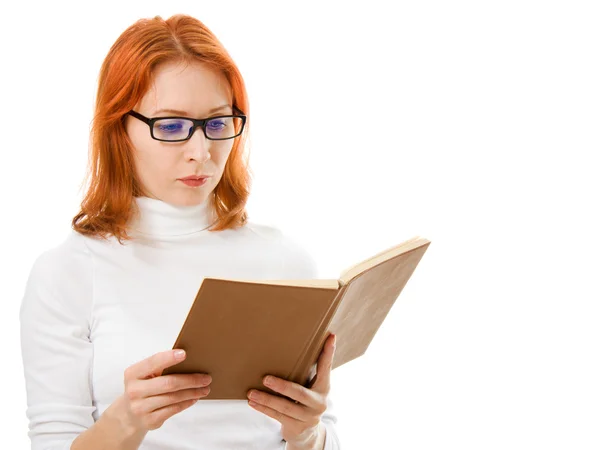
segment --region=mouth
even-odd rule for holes
[[[185,177],[187,178],[179,179],[179,181],[180,181],[188,186],[193,187],[197,187],[202,185],[206,183],[206,181],[211,177]]]

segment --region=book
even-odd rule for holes
[[[336,348],[331,371],[363,355],[429,246],[430,240],[416,236],[343,270],[338,279],[255,280],[204,278],[173,347],[186,350],[186,359],[164,370],[163,375],[174,373],[209,373],[212,378],[209,395],[200,400],[247,400],[247,393],[252,387],[278,396],[282,395],[266,387],[262,381],[265,375],[273,375],[310,388],[315,381],[317,361],[331,332],[336,335]]]

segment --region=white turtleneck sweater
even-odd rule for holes
[[[67,450],[77,436],[91,426],[124,389],[124,372],[127,367],[156,353],[171,349],[204,277],[273,279],[318,278],[317,267],[310,254],[277,228],[250,222],[236,230],[209,232],[206,228],[216,219],[208,200],[197,206],[177,206],[155,199],[141,197],[134,200],[142,215],[130,225],[136,240],[121,245],[114,237],[107,241],[86,237],[73,230],[61,244],[40,254],[33,264],[25,289],[20,312],[22,354],[27,396],[27,410],[32,450]],[[171,417],[159,429],[148,431],[140,450],[215,450],[237,449],[283,450],[286,444],[281,435],[279,422],[250,407],[246,400],[201,400],[193,406]],[[336,418],[330,394],[327,410],[321,419],[327,428],[325,450],[338,450],[340,446],[335,429]]]

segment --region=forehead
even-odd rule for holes
[[[201,117],[208,111],[224,104],[231,104],[231,90],[228,82],[223,74],[205,64],[196,62],[190,63],[179,62],[175,63],[170,62],[158,66],[154,71],[152,83],[140,102],[140,109],[149,114],[160,109],[170,108],[189,112],[192,116]]]

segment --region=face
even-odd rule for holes
[[[207,199],[220,180],[235,139],[215,141],[206,139],[201,127],[197,127],[190,140],[179,142],[165,142],[156,140],[151,137],[149,125],[129,115],[126,120],[126,131],[134,147],[133,155],[137,174],[145,190],[147,196],[180,206],[188,206],[197,205]],[[148,91],[133,110],[149,118],[168,116],[181,116],[198,119],[232,114],[232,99],[231,90],[226,78],[220,73],[201,63],[183,64],[185,63],[164,63],[155,70],[153,83]],[[179,179],[194,175],[211,175],[203,185],[195,187],[187,185]],[[184,114],[160,111],[163,109],[181,110]]]

